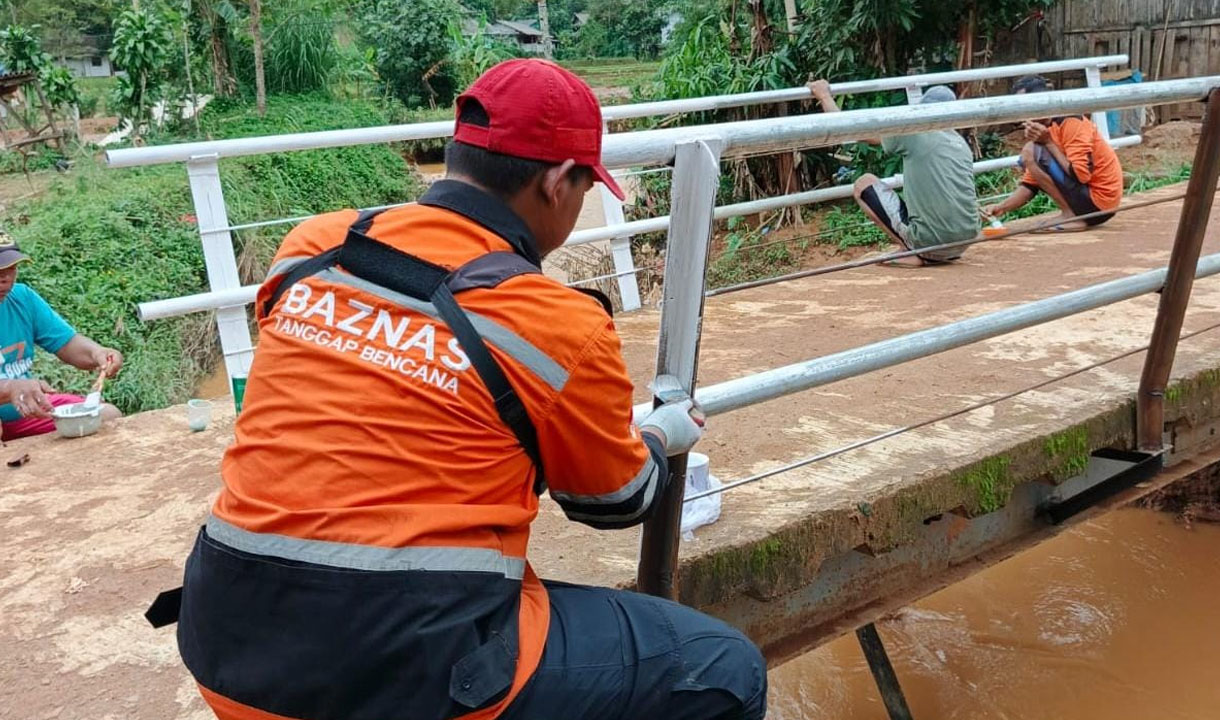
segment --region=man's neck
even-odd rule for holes
[[[539,229],[531,219],[536,216],[536,210],[526,199],[527,193],[523,191],[510,198],[504,198],[472,178],[464,174],[447,170],[445,179],[457,181],[470,185],[499,199],[507,205],[522,221],[530,231],[535,243],[535,249],[543,257],[549,253],[551,249],[538,247]]]

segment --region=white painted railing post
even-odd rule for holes
[[[209,284],[212,291],[237,289],[241,286],[223,191],[219,175],[218,158],[214,155],[192,157],[187,163],[188,177],[203,249]],[[252,358],[252,343],[245,306],[222,307],[215,312],[225,364],[231,387],[233,377],[247,377]]]
[[[909,85],[904,89],[906,90],[907,100],[909,105],[916,105],[920,103],[922,99],[922,88],[918,85]]]
[[[671,196],[672,218],[666,250],[665,277],[658,344],[657,375],[673,375],[692,397],[696,382],[701,329],[706,287],[706,271],[711,240],[714,204],[719,178],[721,142],[716,139],[677,142]],[[669,459],[670,482],[653,515],[643,526],[637,586],[641,592],[677,600],[676,573],[687,459],[687,453]]]
[[[1092,113],[1092,119],[1102,137],[1109,141],[1110,135],[1108,124],[1107,111],[1099,110]],[[1101,66],[1094,65],[1085,68],[1085,73],[1087,86],[1091,88],[1098,88],[1102,87],[1101,76]]]
[[[631,251],[631,236],[624,236],[611,239],[610,246],[623,311],[632,311],[640,308],[641,304],[638,286],[638,280]],[[605,185],[598,183],[602,203],[605,226],[621,225],[625,220],[622,203],[608,189]],[[603,122],[603,134],[609,135],[608,125]]]

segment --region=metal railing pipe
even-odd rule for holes
[[[670,163],[675,145],[679,140],[718,138],[725,143],[725,158],[833,145],[862,139],[968,127],[1152,105],[1200,101],[1220,80],[1220,75],[1119,86],[960,100],[952,102],[792,116],[607,135],[603,144],[602,160],[606,166],[616,168]]]
[[[453,134],[453,120],[328,131],[322,131],[110,150],[105,153],[107,166],[117,168],[188,161],[192,158],[213,156],[217,158],[276,152],[326,148],[366,144],[446,138]],[[840,94],[880,91],[945,83],[993,79],[1027,74],[1057,72],[1126,64],[1129,59],[1125,54],[1026,64],[838,83],[832,84],[831,91]],[[809,99],[809,92],[803,87],[603,107],[603,119],[612,120]]]
[[[715,210],[714,216],[716,220],[773,211],[790,207],[846,199],[853,196],[853,185],[848,184],[719,206]],[[577,245],[667,230],[669,226],[670,215],[632,221],[620,224],[581,230],[571,233],[565,245]],[[978,174],[1017,166],[1019,155],[984,160],[974,163],[974,173]],[[1116,149],[1138,145],[1143,141],[1140,135],[1133,135],[1114,139],[1109,144]],[[904,182],[902,174],[881,180],[894,188],[901,188]]]
[[[1033,74],[1051,73],[1128,64],[1128,55],[1121,54],[1097,57],[1000,66],[833,83],[829,87],[833,94],[844,95],[905,89],[911,87],[925,87],[933,85],[990,80]],[[604,107],[601,113],[606,121],[694,112],[711,111],[753,105],[808,100],[812,98],[807,88],[802,87],[659,101]]]
[[[695,394],[707,415],[721,414],[795,393],[939,353],[976,342],[1133,298],[1163,288],[1167,275],[1166,267],[1085,287],[1077,290],[882,341],[705,387]],[[1195,277],[1205,277],[1220,273],[1220,252],[1200,258]],[[649,410],[647,403],[635,406],[637,417]]]
[[[169,299],[149,301],[137,304],[137,313],[142,322],[248,304],[254,301],[259,285],[248,285],[237,289],[201,293]],[[713,217],[718,220],[776,210],[788,207],[845,199],[852,196],[852,185],[843,185],[716,207]],[[566,245],[576,245],[609,240],[616,238],[627,238],[646,233],[664,231],[670,227],[670,216],[661,216],[609,226],[578,231],[569,236]],[[977,162],[974,166],[975,173],[982,173],[1016,166],[1017,155]],[[1115,147],[1125,147],[1140,144],[1140,135],[1114,139],[1110,144]],[[904,177],[900,174],[882,180],[893,187],[902,187]],[[247,226],[238,225],[228,229],[239,229]],[[274,223],[269,221],[252,226]],[[310,216],[290,220],[306,219]]]
[[[218,310],[223,308],[244,306],[255,301],[259,285],[247,285],[236,288],[195,294],[137,304],[137,316],[142,321],[150,321],[194,313]]]

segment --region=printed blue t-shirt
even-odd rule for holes
[[[36,346],[52,353],[57,352],[75,336],[76,332],[36,291],[22,283],[16,283],[6,298],[0,304],[0,352],[3,356],[3,363],[0,367],[0,379],[31,378]],[[7,422],[18,420],[21,416],[12,404],[0,405],[0,421]]]

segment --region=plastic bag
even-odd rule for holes
[[[683,507],[681,521],[681,533],[684,540],[694,540],[693,530],[714,523],[720,517],[722,493],[718,493],[686,502]],[[685,493],[687,497],[711,489],[720,487],[720,482],[709,473],[709,456],[693,452],[689,454],[685,482]]]

